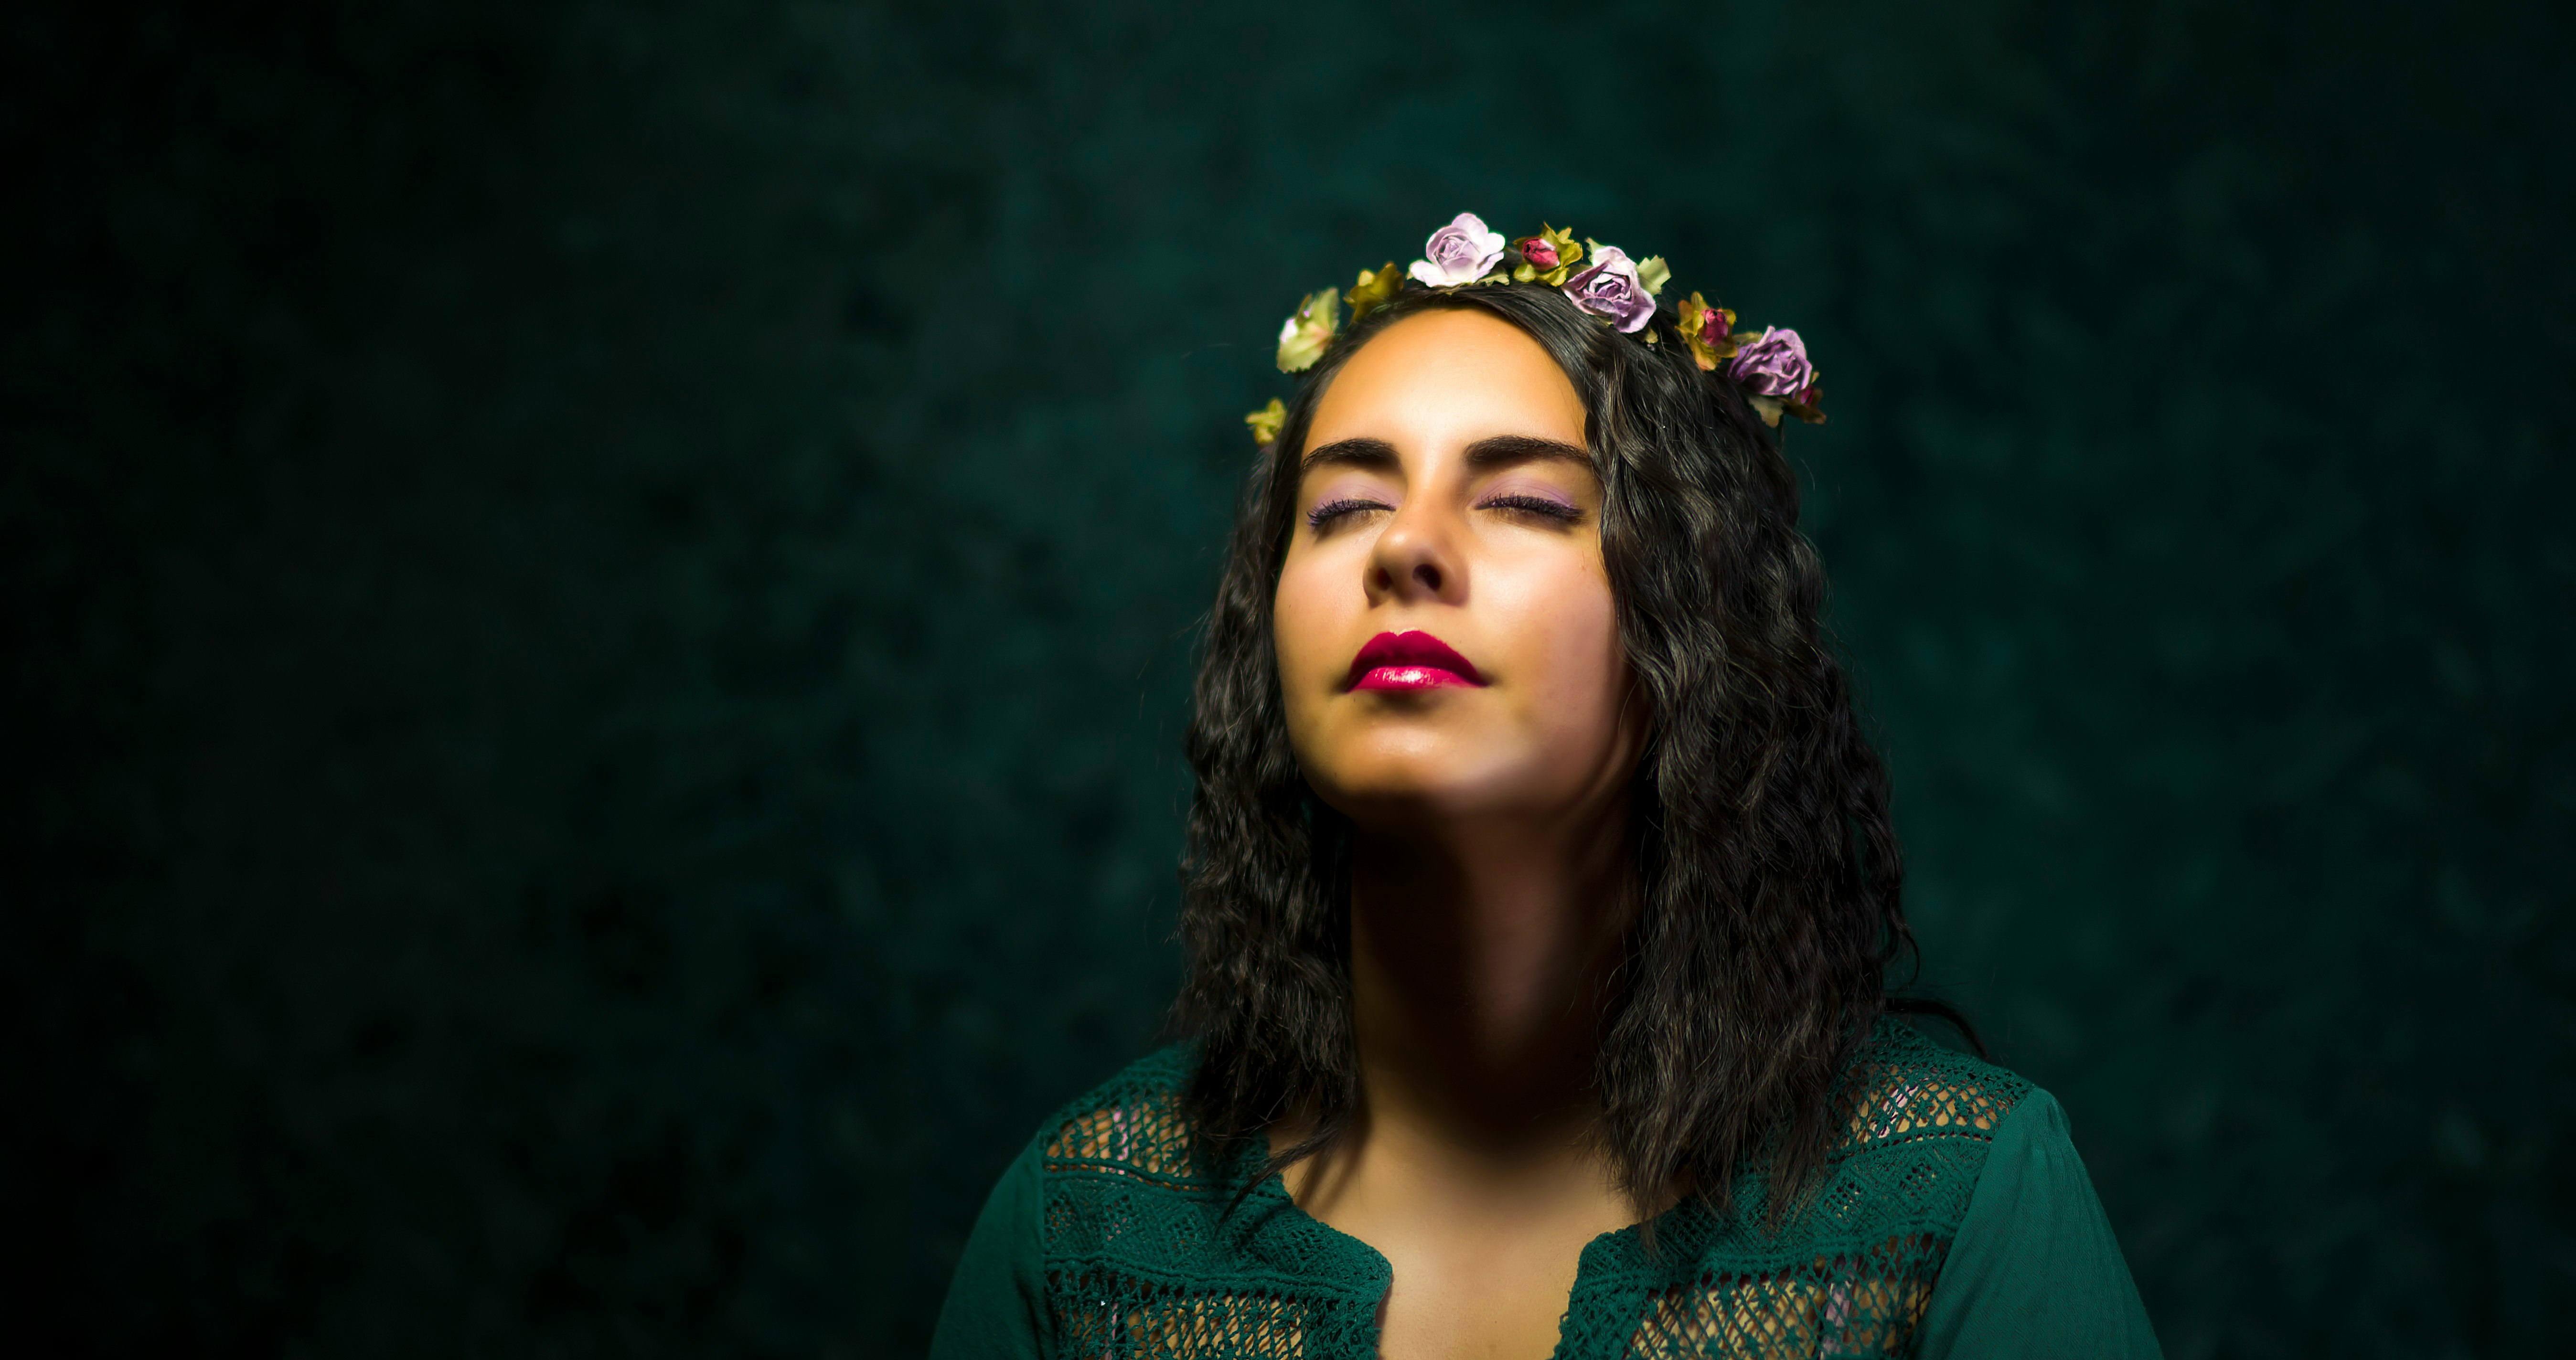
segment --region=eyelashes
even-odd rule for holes
[[[1390,510],[1394,508],[1380,502],[1353,498],[1345,498],[1320,504],[1306,515],[1310,527],[1319,530],[1349,515],[1370,510]]]
[[[1552,498],[1520,494],[1504,494],[1488,498],[1477,505],[1481,509],[1501,509],[1533,514],[1565,524],[1570,524],[1580,520],[1584,513],[1581,508]]]
[[[1476,509],[1501,510],[1532,515],[1567,525],[1580,521],[1586,513],[1579,507],[1546,497],[1521,494],[1502,494],[1477,502]],[[1371,511],[1391,511],[1394,507],[1379,501],[1357,498],[1344,498],[1320,504],[1305,515],[1310,528],[1319,531],[1351,515]]]

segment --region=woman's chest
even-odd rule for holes
[[[1299,1210],[1273,1180],[1233,1205],[1195,1204],[1141,1187],[1095,1186],[1080,1194],[1050,1195],[1046,1280],[1056,1356],[1296,1360],[1423,1360],[1427,1357],[1716,1357],[1895,1356],[1907,1350],[1947,1251],[1948,1238],[1914,1231],[1856,1244],[1774,1239],[1749,1251],[1702,1215],[1678,1211],[1658,1220],[1659,1240],[1650,1248],[1633,1229],[1580,1245],[1570,1273],[1547,1251],[1407,1250],[1388,1254]]]

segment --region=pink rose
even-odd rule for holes
[[[1643,328],[1652,317],[1656,301],[1639,276],[1638,265],[1615,246],[1595,246],[1591,265],[1569,278],[1561,290],[1580,310],[1610,319],[1619,331],[1631,334]]]
[[[1729,368],[1730,376],[1756,394],[1805,401],[1804,393],[1814,384],[1815,370],[1796,331],[1767,328],[1761,337],[1744,346]]]
[[[1415,261],[1408,270],[1411,278],[1435,287],[1474,283],[1491,271],[1504,255],[1505,243],[1502,235],[1488,230],[1483,220],[1471,213],[1465,213],[1431,235],[1426,244],[1425,259]]]
[[[1542,271],[1556,268],[1562,262],[1555,245],[1541,236],[1533,236],[1520,242],[1519,247],[1526,262],[1534,268]]]

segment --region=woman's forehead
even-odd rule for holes
[[[1399,449],[1457,448],[1498,436],[1520,436],[1580,445],[1584,440],[1585,410],[1572,384],[1546,350],[1520,328],[1481,309],[1434,310],[1405,318],[1372,338],[1337,371],[1319,401],[1307,438],[1309,448],[1354,438],[1382,440]]]

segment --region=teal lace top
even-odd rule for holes
[[[1761,1178],[1747,1175],[1731,1217],[1691,1200],[1657,1218],[1652,1251],[1637,1226],[1601,1236],[1584,1249],[1555,1357],[2154,1357],[2158,1345],[2055,1100],[2007,1071],[1944,1049],[1889,1020],[1864,1047],[1844,1080],[1836,1112],[1843,1132],[1817,1192],[1775,1232],[1763,1228]],[[1378,1252],[1299,1211],[1275,1174],[1234,1199],[1260,1170],[1264,1149],[1247,1146],[1218,1166],[1201,1164],[1180,1100],[1194,1052],[1185,1045],[1150,1055],[1053,1117],[996,1186],[959,1265],[932,1349],[932,1359],[1189,1357],[1193,1360],[1329,1360],[1373,1356],[1391,1269]]]

